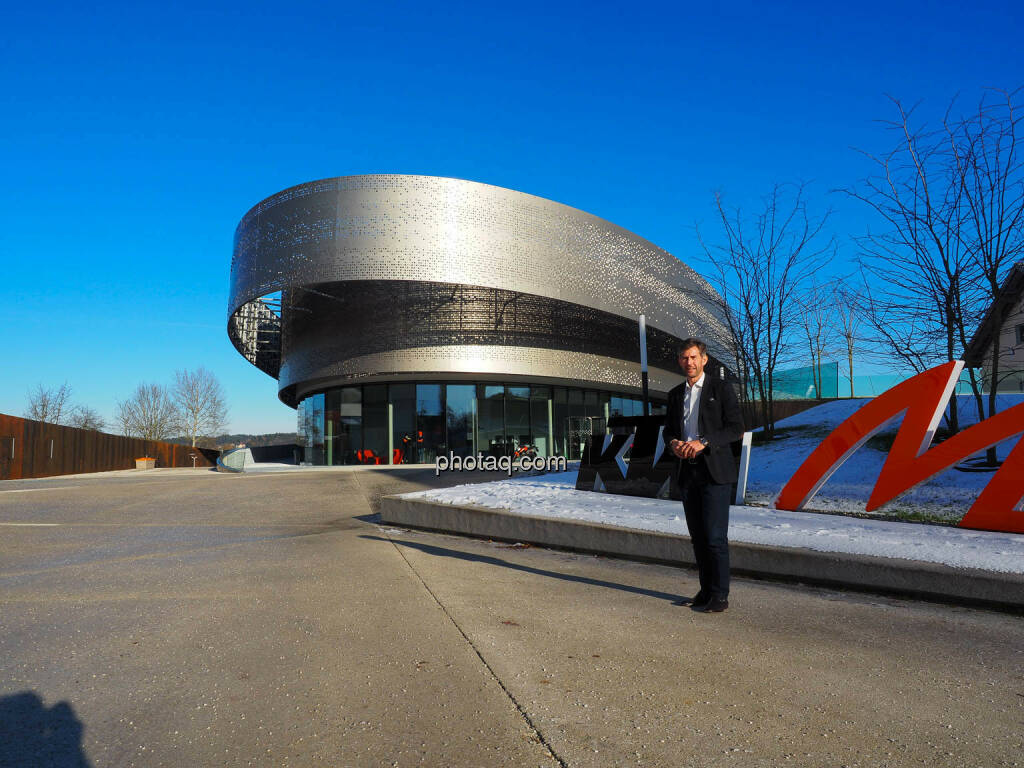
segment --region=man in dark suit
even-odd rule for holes
[[[708,360],[706,344],[691,337],[680,343],[678,350],[678,361],[687,381],[670,391],[664,436],[667,446],[678,459],[678,482],[682,492],[685,516],[693,546],[699,576],[700,590],[692,601],[691,609],[701,612],[721,612],[728,608],[729,581],[728,518],[733,486],[739,476],[730,444],[741,438],[743,430],[742,418],[736,394],[728,383],[704,374]]]

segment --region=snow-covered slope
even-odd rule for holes
[[[776,423],[780,438],[765,446],[752,448],[747,503],[768,503],[775,497],[796,469],[828,433],[868,401],[863,399],[828,402]],[[879,513],[890,513],[900,510],[921,511],[959,520],[991,477],[991,473],[967,473],[950,469],[902,495],[882,508]],[[864,512],[866,501],[885,460],[886,453],[876,448],[869,442],[849,458],[821,489],[808,506],[808,510],[820,510]],[[978,421],[973,397],[959,396],[958,409],[962,428]],[[1002,410],[1024,402],[1024,395],[998,395],[997,409]],[[998,451],[1000,457],[1004,457],[1016,442],[1016,438],[1000,445]],[[886,434],[895,434],[899,421],[887,428]]]

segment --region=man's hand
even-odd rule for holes
[[[688,441],[672,440],[670,443],[670,449],[675,456],[682,459],[687,459],[694,458],[705,449],[705,445],[698,440]]]

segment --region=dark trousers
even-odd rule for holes
[[[693,465],[684,459],[681,463],[679,479],[687,525],[691,538],[699,576],[700,589],[708,597],[726,599],[729,593],[729,556],[727,532],[732,489],[731,484],[719,484],[711,482],[703,458],[699,456]]]

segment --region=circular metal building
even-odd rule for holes
[[[712,376],[726,372],[721,362],[732,359],[716,293],[704,279],[664,250],[618,226],[571,207],[509,189],[458,179],[400,175],[361,175],[313,181],[290,188],[261,201],[244,216],[235,232],[227,331],[235,347],[250,362],[279,381],[279,399],[299,410],[299,431],[307,443],[307,460],[327,464],[427,462],[439,453],[504,455],[530,444],[542,455],[573,456],[572,420],[641,414],[638,315],[646,315],[652,403],[657,407],[681,379],[675,362],[677,341],[693,335],[708,341]]]

